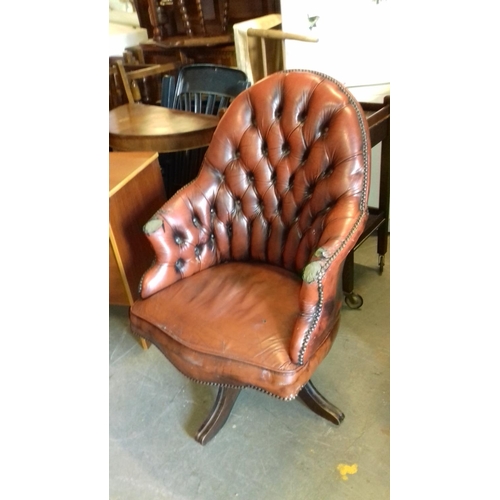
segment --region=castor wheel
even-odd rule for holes
[[[345,302],[348,307],[352,309],[356,309],[360,308],[363,304],[363,298],[359,295],[353,292],[351,292],[345,296]]]
[[[379,260],[378,258],[379,264],[379,274],[380,276],[383,272],[384,267],[385,263],[385,255],[379,255]]]

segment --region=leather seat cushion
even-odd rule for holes
[[[238,386],[252,386],[286,399],[294,398],[330,349],[334,335],[329,335],[308,363],[298,366],[291,361],[289,353],[290,343],[297,315],[301,278],[294,273],[268,264],[242,262],[231,262],[212,267],[178,281],[144,300],[139,300],[131,307],[130,316],[132,330],[155,344],[176,367],[187,376],[199,381]]]

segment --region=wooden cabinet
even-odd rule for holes
[[[154,253],[142,229],[144,225],[164,203],[166,199],[157,153],[147,152],[109,152],[109,304],[130,306],[139,296],[138,289],[141,278],[153,261]]]

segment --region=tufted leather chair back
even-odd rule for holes
[[[146,297],[166,286],[201,269],[226,261],[262,261],[300,273],[319,249],[328,247],[328,258],[342,248],[366,218],[369,183],[370,141],[364,112],[349,91],[336,81],[324,75],[307,71],[283,71],[272,75],[258,82],[238,96],[229,107],[219,123],[196,179],[178,192],[153,220],[145,227],[157,254],[157,261],[145,274],[142,285],[142,296]],[[351,234],[337,240],[347,226],[352,226]],[[163,231],[157,231],[159,225],[163,226]]]

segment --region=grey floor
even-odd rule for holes
[[[192,382],[179,373],[154,346],[144,352],[129,331],[126,308],[110,306],[109,437],[109,477],[110,499],[131,500],[180,499],[325,500],[389,500],[389,451],[390,447],[389,396],[389,333],[390,261],[388,252],[383,275],[378,274],[376,238],[371,236],[355,253],[355,289],[364,299],[364,305],[356,311],[343,306],[340,330],[332,349],[312,379],[318,390],[346,414],[341,426],[335,426],[313,413],[299,400],[285,402],[251,389],[242,391],[224,428],[204,447],[192,438],[213,404],[216,388]]]

